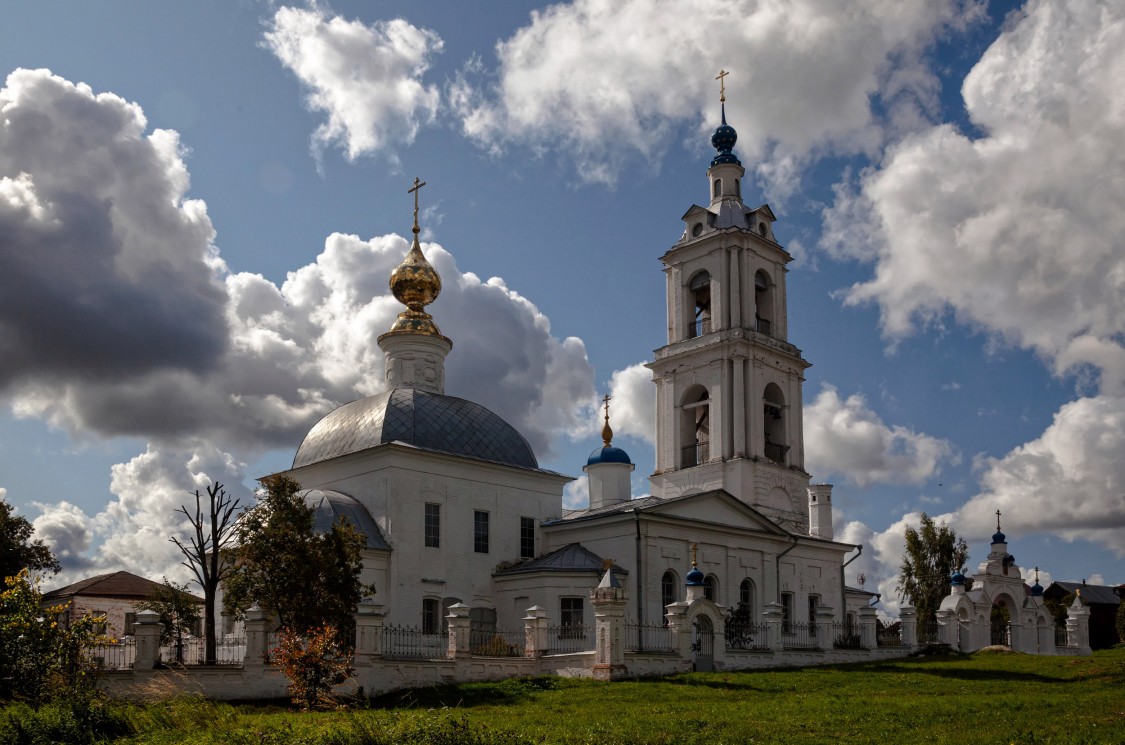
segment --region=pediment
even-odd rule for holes
[[[787,536],[789,533],[758,511],[742,502],[724,490],[712,490],[703,492],[655,501],[645,506],[643,512],[649,514],[722,525],[732,528],[778,535]]]

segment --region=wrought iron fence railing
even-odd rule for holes
[[[682,447],[682,459],[681,468],[687,468],[697,466],[709,461],[709,442],[701,442]]]
[[[563,624],[556,626],[548,626],[548,653],[569,653],[589,651],[594,649],[594,631],[593,627],[581,624]]]
[[[675,651],[674,638],[671,628],[661,623],[632,623],[626,622],[624,626],[626,651],[639,652],[650,652],[669,653]]]
[[[131,641],[115,644],[108,644],[91,647],[86,650],[87,658],[93,662],[99,669],[108,670],[124,670],[133,668],[135,660],[135,643]]]
[[[843,649],[862,649],[862,639],[859,627],[854,624],[833,622],[829,630],[833,641],[833,647]],[[883,629],[876,632],[878,640],[878,633],[883,633]],[[885,645],[880,642],[880,647]]]
[[[917,642],[922,645],[933,644],[939,643],[938,625],[936,621],[930,621],[928,622],[919,622],[917,625]]]
[[[382,655],[388,657],[418,659],[442,659],[447,656],[448,644],[448,635],[425,631],[421,627],[402,625],[388,625],[383,628],[381,639]]]
[[[783,626],[782,635],[782,644],[784,648],[805,648],[814,649],[818,647],[818,633],[826,633],[828,629],[819,629],[815,623],[792,622]]]
[[[205,639],[201,637],[189,637],[160,647],[160,661],[165,664],[175,664],[189,666],[200,666],[206,664],[206,652]],[[215,651],[216,655],[215,664],[221,666],[240,666],[244,662],[246,647],[245,636],[227,637],[217,640]]]
[[[1056,626],[1054,634],[1055,642],[1055,647],[1065,647],[1069,646],[1068,636],[1066,628]]]
[[[1010,646],[1010,625],[1006,623],[999,623],[991,625],[990,643],[995,646]]]
[[[877,647],[893,647],[903,645],[901,626],[896,625],[894,628],[876,628],[876,643]],[[858,628],[856,631],[858,635]]]
[[[512,631],[501,630],[492,625],[486,624],[471,624],[469,631],[470,654],[474,656],[503,657],[523,657],[525,653],[526,637],[524,630]]]
[[[712,329],[712,323],[710,318],[700,318],[688,323],[687,330],[687,334],[688,338],[694,338],[711,333]]]
[[[742,623],[728,621],[725,626],[725,641],[727,650],[769,650],[768,624],[748,622]]]

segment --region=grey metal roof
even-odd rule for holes
[[[324,417],[309,431],[294,457],[293,469],[396,441],[435,451],[464,456],[501,464],[538,469],[538,463],[529,443],[517,430],[497,415],[481,405],[459,398],[408,388],[398,388],[343,405]]]
[[[540,571],[557,572],[603,572],[604,560],[578,543],[572,543],[534,559],[500,571],[496,575],[506,575]],[[626,570],[614,564],[612,566],[615,573],[628,574]]]
[[[1044,595],[1051,591],[1051,595],[1063,596],[1072,593],[1077,589],[1081,589],[1081,595],[1086,604],[1092,603],[1114,605],[1119,605],[1121,601],[1120,597],[1114,593],[1114,587],[1110,586],[1090,585],[1079,582],[1070,582],[1054,581],[1045,591]],[[1061,588],[1066,592],[1058,593],[1051,589],[1057,587]]]
[[[386,541],[377,525],[365,507],[355,498],[338,491],[315,489],[309,489],[299,493],[314,512],[314,531],[327,534],[335,523],[344,518],[361,533],[366,536],[366,546],[370,548],[390,550],[391,546]]]

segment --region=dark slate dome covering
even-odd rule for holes
[[[310,430],[295,455],[293,469],[396,441],[426,449],[524,468],[538,468],[537,460],[528,442],[517,430],[497,415],[481,405],[459,398],[408,388],[398,388],[346,404],[329,413]]]
[[[311,489],[301,491],[299,494],[314,512],[314,531],[318,533],[329,533],[336,522],[345,519],[357,530],[365,535],[367,548],[391,549],[368,510],[358,500],[341,492],[331,490]]]

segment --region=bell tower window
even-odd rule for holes
[[[711,279],[709,273],[704,270],[692,276],[688,289],[693,308],[693,314],[688,327],[687,338],[694,338],[712,332],[711,315]]]
[[[763,401],[763,410],[764,454],[766,458],[780,464],[785,464],[787,453],[790,448],[787,442],[784,398],[781,390],[775,383],[770,383],[765,389]]]
[[[719,198],[722,193],[722,179],[716,178],[713,183],[713,198]]]
[[[768,336],[772,336],[773,307],[774,293],[768,277],[764,271],[758,271],[755,275],[754,282],[755,304],[755,330]]]
[[[704,386],[694,386],[684,395],[681,418],[681,468],[689,468],[706,462],[710,459],[709,446],[709,396]]]

